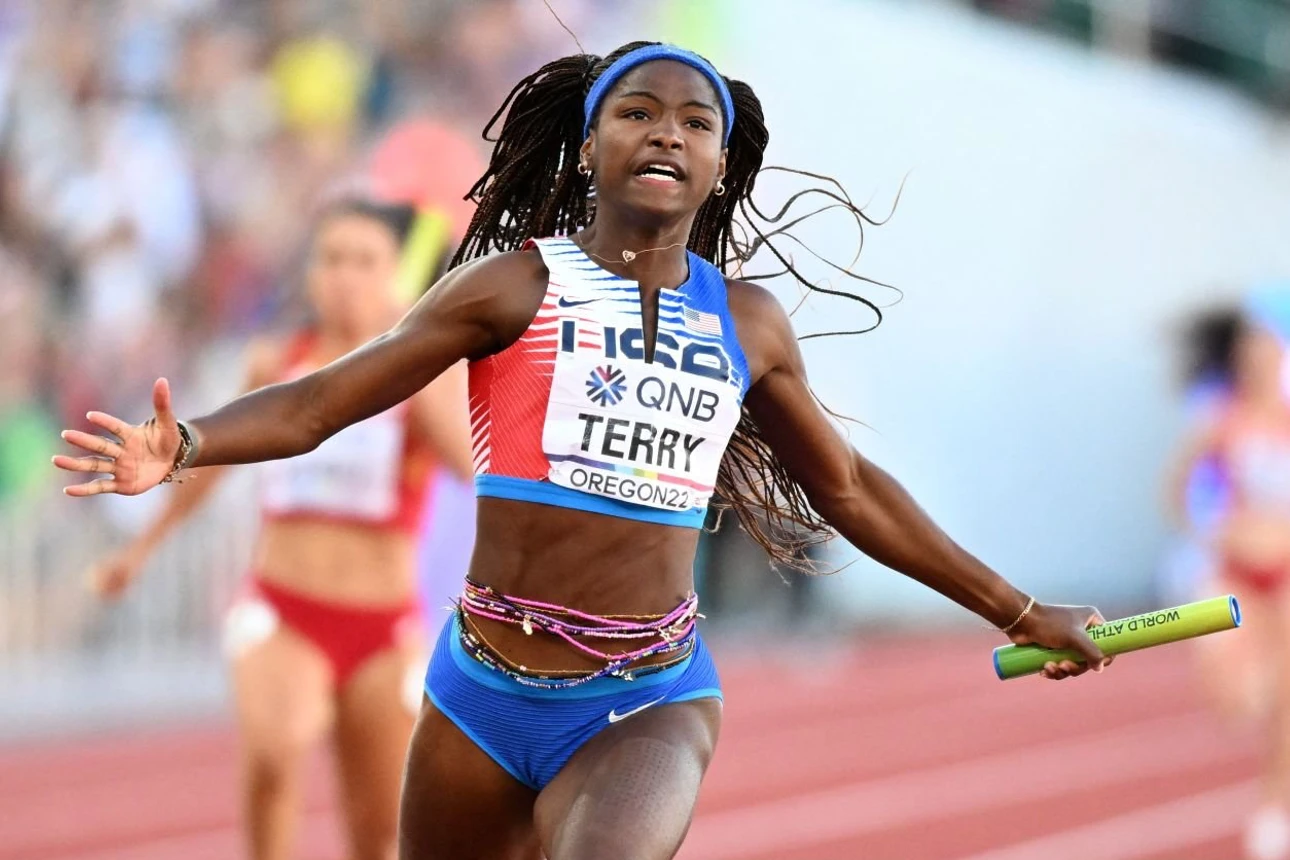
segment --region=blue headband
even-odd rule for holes
[[[734,120],[734,106],[726,81],[711,64],[696,54],[674,46],[658,44],[646,46],[627,53],[612,64],[594,83],[584,101],[584,138],[589,135],[592,122],[601,102],[615,84],[631,70],[644,63],[657,60],[672,60],[686,64],[703,74],[713,86],[720,98],[723,115],[723,146],[728,144]]]

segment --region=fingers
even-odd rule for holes
[[[125,453],[120,445],[104,437],[72,430],[62,432],[62,438],[80,448],[109,455],[100,456],[73,457],[65,455],[56,455],[51,458],[54,465],[64,471],[109,475],[108,479],[73,485],[63,488],[64,494],[74,497],[81,497],[120,492],[120,486],[115,479],[115,471],[118,465],[115,458]],[[109,423],[117,420],[100,413],[89,413],[90,420],[111,431]],[[107,422],[94,421],[96,414],[104,418]]]
[[[1090,670],[1090,666],[1068,660],[1057,662],[1050,661],[1046,663],[1041,673],[1045,678],[1056,680],[1079,676]],[[1102,668],[1109,666],[1114,659],[1113,657],[1106,657],[1102,664]]]
[[[1086,634],[1077,638],[1073,644],[1076,651],[1080,654],[1087,666],[1097,672],[1101,671],[1104,665],[1105,657],[1100,649]]]
[[[1070,660],[1065,660],[1058,662],[1051,661],[1045,664],[1041,674],[1045,677],[1054,680],[1061,680],[1070,677],[1075,677],[1087,671],[1088,667]]]
[[[119,438],[124,438],[133,426],[113,416],[97,411],[87,412],[86,418],[93,424],[106,430]]]
[[[115,461],[109,458],[93,457],[72,457],[64,455],[55,455],[52,459],[53,464],[59,468],[68,471],[104,474],[114,474]]]
[[[1053,619],[1059,626],[1050,637],[1047,633],[1038,640],[1050,647],[1067,650],[1076,653],[1077,658],[1046,662],[1041,672],[1044,677],[1055,680],[1079,676],[1090,670],[1100,672],[1112,663],[1112,658],[1106,656],[1085,630],[1105,623],[1105,619],[1095,607],[1055,606],[1058,612]]]
[[[171,403],[171,394],[168,382],[165,378],[160,378],[154,383],[153,396],[153,404],[156,417],[159,423],[165,425],[171,425],[176,423],[176,419],[173,413]]]
[[[119,484],[114,480],[109,479],[73,485],[64,488],[64,494],[75,497],[85,497],[108,493],[114,493],[119,492]]]
[[[71,444],[91,452],[113,458],[119,458],[125,453],[123,448],[115,442],[102,436],[75,430],[66,430],[61,433],[62,439]]]
[[[1073,648],[1083,657],[1087,667],[1099,672],[1104,668],[1105,657],[1101,650],[1091,638],[1086,633],[1080,632],[1074,637]],[[1090,607],[1080,610],[1085,619],[1084,625],[1085,629],[1105,622],[1097,608]]]

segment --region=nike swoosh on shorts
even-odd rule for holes
[[[612,709],[608,715],[608,721],[611,723],[616,723],[647,709],[663,701],[663,697],[655,700],[620,714]]]

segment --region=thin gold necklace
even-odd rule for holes
[[[623,250],[621,253],[623,263],[628,264],[641,254],[652,252],[669,250],[678,247],[684,247],[686,243],[682,242],[678,242],[664,247],[645,249],[638,251]],[[615,260],[604,257],[594,253],[587,248],[583,247],[582,250],[590,256],[605,262],[618,262]]]

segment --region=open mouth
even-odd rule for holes
[[[684,180],[683,172],[673,166],[656,163],[651,163],[638,170],[635,175],[642,178],[662,182],[679,182]]]

